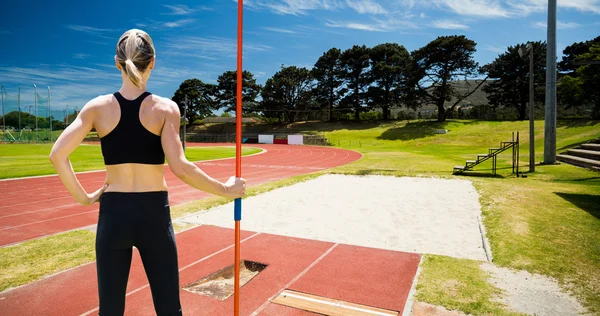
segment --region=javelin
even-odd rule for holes
[[[243,4],[243,0],[238,0],[238,24],[237,47],[237,76],[236,99],[236,177],[241,178],[241,135],[242,131],[241,127],[242,121],[242,26]],[[240,306],[239,299],[240,301],[240,225],[242,209],[241,204],[241,198],[237,198],[234,202],[235,239],[235,251],[234,296],[234,315],[239,316]]]

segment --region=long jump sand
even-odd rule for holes
[[[377,176],[324,175],[316,179],[281,188],[243,200],[242,229],[288,236],[424,254],[435,254],[486,261],[486,257],[479,224],[480,206],[478,194],[470,181],[462,180]],[[181,218],[179,221],[203,225],[212,225],[229,228],[234,228],[232,203]]]

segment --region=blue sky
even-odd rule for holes
[[[52,89],[52,106],[61,109],[54,116],[59,116],[65,106],[81,108],[89,99],[116,91],[120,86],[120,75],[114,66],[115,45],[121,34],[131,28],[142,28],[152,36],[157,52],[157,63],[148,86],[149,91],[170,98],[183,80],[194,77],[214,84],[219,74],[236,68],[237,1],[228,0],[189,1],[103,1],[9,1],[3,4],[0,13],[0,84],[4,84],[12,107],[20,85],[22,106],[33,103],[33,84],[37,85],[39,94],[47,95],[47,85]],[[411,51],[442,35],[463,34],[478,42],[475,58],[482,65],[491,61],[509,45],[546,39],[546,18],[547,0],[387,0],[246,0],[244,15],[244,69],[254,73],[261,85],[283,65],[312,67],[321,54],[333,46],[344,50],[356,44],[370,46],[395,41]],[[563,49],[574,42],[585,41],[600,35],[600,0],[558,0],[558,54],[559,60]]]

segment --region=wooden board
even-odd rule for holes
[[[317,313],[329,316],[397,316],[400,314],[396,311],[393,311],[357,304],[342,301],[293,291],[288,290],[284,290],[281,294],[274,299],[273,303]]]

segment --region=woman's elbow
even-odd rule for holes
[[[169,164],[169,166],[174,175],[183,180],[187,177],[188,173],[186,169],[186,164],[182,162],[180,162],[173,164]]]
[[[54,151],[52,151],[49,156],[49,159],[52,164],[55,165],[61,160],[61,155]]]

